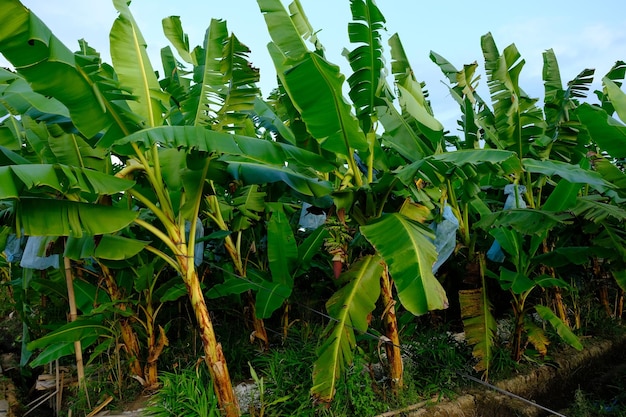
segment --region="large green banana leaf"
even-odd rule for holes
[[[282,306],[285,300],[291,295],[292,285],[286,285],[269,277],[266,272],[248,268],[246,277],[227,276],[223,283],[212,286],[206,294],[206,298],[217,298],[235,294],[241,294],[251,290],[256,293],[255,308],[257,318],[264,319],[271,317],[272,313]]]
[[[162,93],[155,73],[150,62],[146,49],[146,43],[131,13],[126,0],[113,0],[113,3],[119,14],[113,25],[110,34],[110,51],[113,64],[120,82],[124,87],[130,89],[136,100],[129,101],[128,104],[133,112],[141,117],[147,127],[159,126],[163,123],[162,114],[165,108],[161,100]]]
[[[200,126],[162,126],[140,131],[119,140],[113,144],[113,149],[123,155],[131,155],[135,153],[133,145],[148,149],[157,143],[164,146],[227,155],[222,159],[230,164],[231,173],[254,183],[284,181],[300,193],[310,196],[325,196],[331,191],[329,182],[321,180],[317,172],[328,172],[336,168],[324,158],[311,152],[286,144],[250,137],[212,131]],[[301,167],[308,167],[308,175],[304,175]],[[300,168],[295,172],[291,167]]]
[[[350,158],[354,149],[367,152],[368,144],[357,120],[351,112],[351,107],[342,95],[342,85],[345,78],[340,72],[339,67],[326,61],[322,56],[307,49],[296,26],[282,4],[279,0],[258,0],[259,7],[264,16],[273,42],[270,46],[271,53],[279,78],[306,125],[309,132],[320,144],[322,148]]]
[[[107,110],[100,99],[97,89],[84,70],[77,64],[73,53],[55,37],[44,23],[17,0],[4,0],[0,9],[0,51],[14,66],[18,73],[30,83],[34,91],[43,95],[53,97],[62,103],[68,109],[74,124],[83,135],[90,138],[116,124],[115,114]]]
[[[626,123],[626,93],[620,89],[620,87],[608,77],[604,77],[602,81],[607,92],[608,97],[613,105],[616,113],[623,123]]]
[[[624,291],[626,291],[626,271],[624,270],[613,270],[612,273],[613,276],[620,288]]]
[[[333,319],[325,331],[325,341],[317,350],[318,359],[314,362],[312,395],[322,402],[330,402],[335,394],[337,381],[346,366],[352,363],[353,356],[352,352],[356,344],[355,332],[365,332],[368,328],[368,316],[374,310],[376,301],[380,294],[379,280],[383,272],[383,266],[381,257],[369,255],[362,258],[343,274],[348,283],[334,294],[326,303],[328,313]]]
[[[578,338],[560,318],[554,314],[554,312],[549,308],[545,306],[540,305],[536,305],[535,309],[541,318],[549,322],[554,329],[555,329],[562,340],[579,351],[583,349],[583,345]]]
[[[0,166],[0,199],[18,199],[26,192],[56,192],[62,194],[79,192],[88,194],[109,195],[128,190],[134,185],[133,181],[122,179],[96,171],[58,164],[25,164],[17,165]]]
[[[293,287],[293,275],[298,258],[298,249],[296,243],[294,234],[288,218],[283,209],[283,205],[274,203],[270,205],[270,209],[271,215],[267,225],[267,249],[268,263],[272,276],[272,281],[283,284],[288,287]]]
[[[401,303],[407,310],[416,315],[424,314],[431,310],[448,308],[448,302],[444,289],[432,273],[432,267],[438,255],[432,242],[433,237],[432,232],[422,225],[398,213],[384,215],[379,221],[360,227],[361,232],[383,258],[389,267],[391,276],[395,283]]]
[[[481,45],[485,62],[485,68],[488,78],[488,85],[493,103],[493,119],[485,118],[477,121],[485,131],[486,139],[494,144],[500,149],[512,150],[518,153],[519,158],[524,157],[529,150],[534,138],[541,134],[545,126],[542,111],[535,104],[537,100],[529,98],[519,85],[519,75],[525,63],[514,44],[508,46],[500,55],[492,35],[489,33],[481,37]]]
[[[348,24],[348,29],[350,42],[357,45],[354,49],[348,53],[347,57],[353,72],[347,80],[350,87],[349,95],[352,101],[364,132],[369,132],[372,128],[372,117],[376,112],[376,107],[384,102],[380,98],[379,87],[386,84],[384,80],[384,62],[381,32],[384,28],[385,19],[381,12],[374,2],[363,0],[355,0],[350,2],[350,7],[352,14],[353,22]]]
[[[387,105],[378,109],[378,116],[385,129],[382,135],[383,140],[389,145],[410,161],[415,161],[424,156],[432,154],[436,148],[432,145],[439,142],[442,136],[443,129],[441,125],[432,114],[432,110],[426,100],[420,84],[415,78],[402,44],[398,35],[394,34],[389,40],[392,60],[391,66],[395,81],[400,93],[399,102],[402,109],[401,114],[387,97],[385,100]]]
[[[585,169],[580,166],[558,161],[548,160],[541,160],[528,158],[524,158],[522,161],[524,167],[528,172],[542,174],[551,177],[557,175],[566,180],[572,183],[578,183],[589,184],[590,186],[604,190],[608,188],[612,188],[612,185],[603,179],[600,174],[590,170]]]
[[[182,59],[189,64],[197,65],[198,63],[195,55],[190,52],[190,48],[188,35],[183,30],[180,18],[179,16],[170,16],[162,19],[162,23],[163,31],[166,37],[172,44]]]
[[[546,124],[545,136],[536,141],[533,145],[535,155],[540,159],[550,158],[565,161],[577,161],[584,157],[587,151],[585,147],[587,140],[583,139],[576,122],[571,119],[571,111],[578,105],[574,100],[578,98],[585,98],[593,80],[594,70],[585,69],[572,80],[567,83],[567,88],[563,89],[558,63],[553,50],[549,49],[543,53],[543,76],[545,93],[544,100],[544,109]]]
[[[81,341],[82,348],[86,349],[96,341],[98,337],[111,334],[111,330],[102,324],[102,318],[95,318],[80,319],[62,326],[54,331],[38,339],[31,342],[27,345],[28,350],[33,351],[39,349],[44,349],[36,359],[31,362],[31,367],[39,366],[74,353],[74,341]]]
[[[45,114],[49,117],[51,115],[60,116],[66,118],[70,117],[68,110],[62,103],[55,99],[46,97],[33,91],[27,81],[20,75],[0,67],[0,105],[6,109],[6,114],[20,115],[29,114],[33,117]]]
[[[114,207],[63,200],[32,198],[21,198],[18,205],[16,230],[23,228],[25,235],[58,236],[69,236],[80,237],[84,234],[92,235],[114,233],[129,225],[137,217],[138,213],[133,211]]]
[[[591,221],[595,223],[600,223],[604,221],[608,218],[612,218],[622,222],[626,221],[626,210],[618,205],[612,204],[607,199],[597,195],[590,195],[578,197],[576,205],[569,210],[576,216],[583,216],[584,219]]]
[[[626,158],[626,126],[610,116],[601,108],[584,103],[575,110],[576,115],[590,135],[592,140],[604,151],[614,158]]]
[[[136,255],[147,246],[150,242],[141,241],[124,237],[122,236],[105,234],[96,239],[92,236],[85,236],[81,238],[75,238],[70,236],[67,240],[65,246],[64,256],[74,260],[79,260],[92,257],[100,259],[121,260],[128,259]]]
[[[261,139],[212,131],[200,126],[162,126],[142,130],[119,140],[113,144],[113,149],[121,155],[134,155],[133,143],[144,149],[150,149],[155,144],[178,149],[195,150],[211,153],[241,156],[263,164],[278,165],[293,163],[311,167],[320,172],[330,172],[336,167],[324,158],[311,152],[289,145]]]

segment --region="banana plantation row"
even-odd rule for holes
[[[238,299],[249,316],[251,338],[263,352],[271,348],[265,320],[280,316],[289,324],[289,306],[306,300],[292,298],[292,291],[312,276],[326,287],[325,312],[329,317],[311,374],[313,399],[331,403],[343,371],[352,363],[359,333],[376,330],[384,337],[390,384],[397,393],[403,388],[403,369],[397,312],[419,315],[455,307],[476,360],[474,368],[486,378],[492,361],[496,328],[489,288],[507,292],[515,323],[509,350],[516,361],[529,345],[545,356],[550,341],[541,322],[549,324],[563,341],[580,350],[580,312],[565,300],[593,278],[598,298],[610,316],[622,316],[622,297],[614,308],[605,288],[626,289],[625,229],[626,94],[621,90],[626,64],[619,62],[602,79],[602,89],[587,97],[595,72],[587,68],[566,84],[561,79],[556,57],[550,49],[543,54],[544,103],[527,95],[517,81],[525,63],[513,44],[500,51],[490,33],[480,38],[490,98],[477,94],[479,66],[475,63],[458,68],[433,51],[430,59],[439,67],[460,112],[457,132],[447,132],[432,111],[425,87],[415,76],[398,35],[386,36],[383,15],[372,0],[351,0],[349,63],[353,73],[346,79],[337,65],[325,59],[323,49],[297,0],[286,10],[279,0],[257,0],[272,40],[267,48],[278,73],[276,89],[265,100],[257,87],[261,73],[248,60],[249,49],[219,20],[212,20],[201,45],[192,49],[177,16],[163,19],[163,29],[172,46],[161,49],[163,74],[151,65],[140,30],[125,0],[113,0],[119,15],[111,27],[110,65],[83,40],[77,52],[71,52],[18,0],[0,0],[0,51],[15,69],[0,69],[0,201],[2,212],[3,271],[25,325],[22,366],[36,367],[75,354],[80,382],[84,351],[92,357],[109,349],[118,333],[130,374],[148,388],[158,386],[158,359],[168,342],[166,325],[158,316],[160,305],[188,297],[220,408],[226,416],[240,416],[227,361],[213,324],[210,306]],[[32,319],[33,304],[43,294],[56,306],[69,305],[69,324],[50,319],[46,335]],[[381,329],[370,329],[371,315],[379,305]]]

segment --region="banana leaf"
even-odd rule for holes
[[[622,222],[626,220],[626,210],[619,206],[611,203],[604,197],[597,195],[588,195],[586,196],[578,197],[576,205],[569,210],[576,216],[583,216],[584,219],[597,223],[601,223],[607,219],[612,218]]]
[[[591,137],[592,141],[596,143],[602,150],[607,152],[612,158],[626,158],[626,127],[608,114],[603,109],[585,103],[574,110],[576,115]]]
[[[549,308],[545,306],[540,305],[536,305],[535,309],[539,315],[543,320],[548,321],[551,325],[557,332],[563,341],[578,350],[582,350],[583,348],[582,344],[578,338],[560,318],[554,314],[554,312]]]
[[[329,235],[328,229],[324,227],[319,227],[311,233],[298,247],[298,255],[296,261],[296,273],[308,270],[315,255],[320,253],[320,249]]]
[[[286,285],[269,277],[265,271],[260,271],[253,268],[247,268],[247,277],[227,276],[223,283],[217,284],[210,288],[206,294],[206,298],[213,299],[230,295],[241,294],[251,290],[256,293],[255,308],[257,318],[264,319],[270,318],[274,311],[281,307],[285,300],[291,295],[293,285]]]
[[[514,44],[508,45],[501,55],[490,32],[481,37],[481,45],[485,62],[485,68],[488,78],[487,82],[493,103],[493,118],[478,118],[477,123],[485,130],[485,139],[489,142],[494,143],[497,148],[515,151],[520,159],[527,154],[534,139],[542,133],[545,127],[543,112],[535,104],[537,100],[529,97],[519,86],[519,75],[525,63]]]
[[[604,180],[599,174],[593,171],[585,169],[577,165],[558,161],[548,160],[543,160],[524,158],[522,161],[523,166],[528,172],[542,174],[549,177],[558,176],[572,183],[577,183],[588,184],[596,188],[603,190],[607,188],[612,188],[612,185]]]
[[[622,291],[626,291],[626,270],[613,270],[611,272],[615,280],[618,285],[622,290]]]
[[[142,118],[146,126],[153,127],[161,125],[163,121],[162,116],[165,107],[157,93],[162,91],[149,59],[146,49],[146,43],[136,22],[133,17],[126,0],[113,0],[113,3],[119,14],[111,29],[110,36],[110,50],[112,62],[121,85],[130,90],[136,99],[128,101],[130,109]]]
[[[333,320],[327,327],[324,334],[325,341],[317,350],[317,357],[313,367],[313,386],[310,393],[318,400],[324,402],[330,402],[335,394],[337,381],[340,376],[347,366],[351,364],[353,359],[353,350],[356,344],[356,337],[355,332],[365,332],[368,327],[368,316],[374,310],[376,301],[380,294],[380,287],[379,282],[383,269],[381,257],[368,255],[361,259],[343,274],[348,283],[340,289],[327,301],[326,306],[329,315]]]
[[[605,88],[608,96],[614,108],[616,113],[623,123],[626,123],[626,93],[620,89],[620,87],[608,77],[604,77],[602,81]]]
[[[356,114],[360,121],[364,132],[369,132],[372,128],[372,117],[375,113],[376,106],[383,103],[379,96],[378,89],[384,81],[383,75],[384,64],[381,32],[384,28],[385,19],[381,12],[374,2],[362,0],[356,0],[349,2],[353,21],[348,24],[349,41],[357,46],[351,51],[346,53],[349,62],[353,72],[347,80],[350,87],[349,94],[356,110]]]
[[[520,233],[529,235],[534,234],[541,234],[548,230],[550,230],[559,224],[572,224],[572,216],[568,213],[555,213],[542,210],[537,210],[525,208],[519,209],[509,209],[496,212],[491,212],[482,216],[480,220],[475,223],[475,226],[487,230],[492,227],[511,227]]]
[[[132,144],[135,144],[144,149],[150,149],[154,144],[174,148],[237,156],[244,156],[248,159],[263,164],[282,166],[289,162],[311,167],[320,172],[330,172],[336,167],[324,158],[311,152],[300,149],[294,146],[256,138],[212,131],[200,126],[163,126],[142,130],[119,140],[113,144],[113,149],[120,154],[130,156],[135,154]]]
[[[271,48],[275,51],[271,53],[278,76],[296,108],[300,113],[310,133],[320,144],[322,148],[350,158],[354,149],[367,153],[368,144],[357,120],[351,112],[351,107],[343,97],[342,86],[345,78],[340,72],[339,67],[326,61],[322,56],[308,50],[296,26],[282,4],[279,0],[258,0],[259,7],[265,18],[272,41]]]
[[[298,258],[298,250],[292,228],[281,204],[274,203],[269,206],[271,214],[267,226],[267,249],[268,263],[271,273],[273,282],[282,284],[284,286],[291,288],[293,287],[293,275]]]
[[[527,336],[529,342],[534,346],[537,351],[541,356],[545,356],[547,353],[548,346],[550,342],[547,336],[542,328],[538,326],[530,320],[525,320],[523,326]]]
[[[17,199],[26,192],[47,192],[70,193],[79,192],[88,194],[109,195],[128,190],[134,185],[133,181],[122,179],[96,171],[57,164],[26,164],[18,165],[0,166],[0,199]]]
[[[34,92],[26,80],[18,74],[9,71],[0,67],[0,98],[1,106],[5,107],[10,114],[17,115],[29,115],[35,118],[39,115],[47,115],[46,117],[56,116],[62,120],[67,120],[70,116],[68,109],[59,101],[53,98],[48,98],[41,94]]]
[[[477,166],[483,164],[489,164],[499,166],[507,174],[519,173],[523,170],[519,159],[515,153],[511,151],[495,149],[480,149],[478,150],[459,150],[452,152],[448,152],[435,155],[428,158],[436,161],[440,161],[455,165],[455,166],[468,164]]]
[[[67,236],[80,237],[84,234],[91,235],[97,235],[117,232],[131,223],[137,217],[138,212],[114,207],[63,200],[32,198],[23,197],[17,207],[17,230],[23,229],[25,235],[54,236]]]
[[[361,232],[386,262],[396,286],[401,303],[407,310],[416,315],[424,314],[431,310],[448,308],[448,302],[444,289],[432,273],[432,266],[436,262],[437,254],[433,242],[434,237],[429,229],[397,213],[383,215],[381,219],[373,223],[360,227]]]
[[[271,107],[264,101],[257,96],[254,107],[254,112],[257,123],[262,127],[272,132],[277,136],[292,145],[296,145],[297,141],[293,132],[289,126],[284,123]]]
[[[195,56],[190,53],[189,39],[187,34],[183,30],[180,18],[180,16],[170,16],[162,19],[162,23],[163,31],[166,37],[172,44],[182,59],[189,64],[197,65]]]
[[[459,291],[459,300],[461,308],[461,315],[466,338],[468,344],[473,345],[472,354],[478,361],[474,367],[475,371],[485,371],[485,377],[491,365],[493,356],[492,352],[496,330],[496,322],[492,313],[492,307],[487,295],[485,288],[483,287],[477,289],[465,290]]]
[[[122,236],[105,234],[95,239],[94,236],[85,236],[81,238],[77,238],[70,236],[67,240],[65,246],[64,256],[74,260],[86,259],[92,257],[100,259],[119,260],[129,259],[137,254],[147,246],[150,242],[143,241],[127,238]]]
[[[102,324],[102,317],[98,318],[78,319],[73,322],[68,323],[48,334],[27,344],[27,349],[32,352],[38,349],[43,349],[36,359],[29,364],[32,367],[43,365],[60,358],[74,353],[74,341],[81,341],[81,347],[85,349],[95,343],[100,336],[109,336],[112,330]]]
[[[94,83],[88,78],[84,70],[76,62],[74,55],[49,29],[39,18],[17,0],[5,0],[0,10],[0,52],[30,84],[33,90],[41,95],[54,98],[63,104],[68,110],[74,125],[85,137],[90,138],[118,123],[113,112],[108,111],[103,105]]]

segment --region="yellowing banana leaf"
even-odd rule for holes
[[[535,348],[540,355],[545,356],[547,353],[548,346],[550,342],[548,338],[543,329],[530,320],[526,320],[524,323],[524,329],[526,333],[528,340]]]
[[[492,307],[487,296],[485,289],[482,287],[477,289],[465,290],[459,291],[459,300],[461,308],[461,314],[467,343],[473,346],[472,354],[479,362],[473,367],[477,371],[485,371],[485,376],[490,368],[493,355],[492,351],[496,329],[496,322],[492,314]]]
[[[379,281],[383,270],[382,259],[378,256],[368,255],[360,260],[344,273],[347,284],[336,292],[326,303],[328,314],[334,319],[325,330],[325,341],[317,350],[317,359],[314,364],[313,373],[313,386],[310,393],[318,400],[324,402],[330,402],[335,394],[337,381],[341,374],[353,359],[353,350],[356,344],[355,332],[365,332],[368,327],[368,316],[374,310],[376,301],[380,294],[380,286]]]
[[[401,303],[407,310],[416,315],[424,314],[431,310],[448,308],[448,302],[445,291],[432,272],[432,266],[438,257],[432,241],[433,236],[430,230],[398,213],[384,215],[380,220],[368,225],[361,226],[361,232],[383,258],[388,266],[392,277],[395,283]]]

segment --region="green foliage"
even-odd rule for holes
[[[313,369],[313,386],[310,392],[319,400],[329,402],[335,392],[337,382],[346,367],[351,365],[353,358],[353,350],[356,344],[356,332],[365,332],[368,328],[367,316],[373,311],[380,292],[379,280],[383,270],[380,258],[376,256],[366,256],[352,266],[343,279],[348,283],[338,291],[326,302],[327,313],[335,320],[329,324],[324,335],[325,340],[318,350],[318,356]]]
[[[406,341],[406,346],[402,351],[409,357],[406,362],[408,378],[412,381],[413,389],[417,391],[421,397],[430,399],[434,396],[453,396],[463,384],[460,373],[466,373],[471,374],[471,350],[465,342],[456,340],[453,334],[443,328],[435,329],[430,328],[426,329],[419,329],[411,340]]]
[[[389,268],[398,290],[398,295],[404,307],[414,314],[419,315],[435,309],[445,309],[448,303],[445,292],[432,273],[432,265],[436,259],[436,252],[434,246],[429,239],[430,231],[420,224],[398,213],[383,216],[379,221],[361,227],[361,232],[381,255]]]
[[[217,417],[221,415],[210,377],[204,368],[190,369],[184,368],[174,372],[162,372],[159,378],[162,385],[158,392],[151,397],[150,403],[146,410],[151,416],[159,417],[182,416]]]

